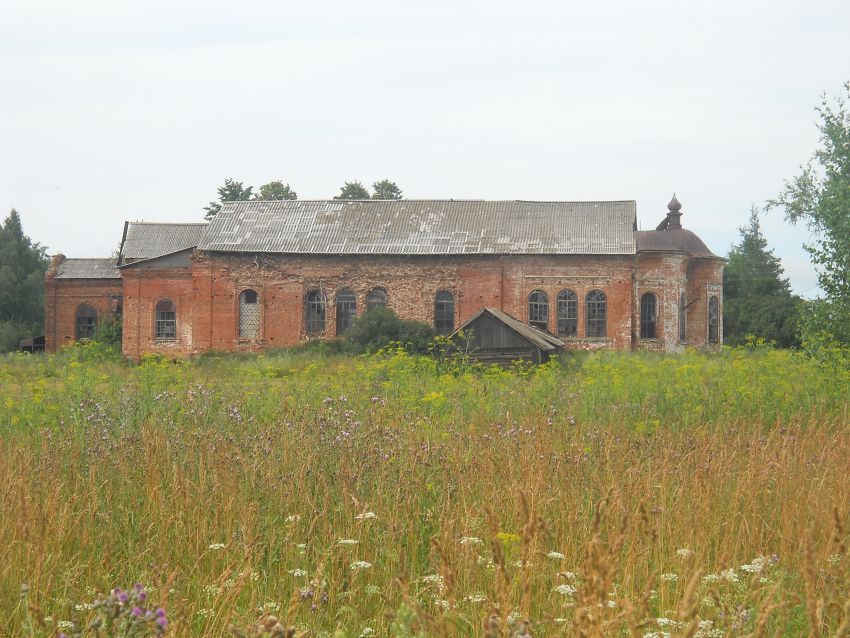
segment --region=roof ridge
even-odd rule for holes
[[[502,203],[541,203],[580,204],[603,203],[636,203],[636,199],[628,199],[554,200],[501,199],[463,198],[415,198],[393,199],[354,199],[313,198],[309,199],[283,200],[236,200],[220,202],[224,205],[233,204],[245,205],[255,203],[310,203],[321,202],[332,203],[363,202],[376,203],[397,202],[401,203],[408,202],[456,202],[460,203],[469,202]]]

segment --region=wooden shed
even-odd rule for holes
[[[467,341],[461,342],[467,347],[472,358],[482,362],[506,365],[518,360],[539,363],[547,361],[550,355],[566,345],[552,335],[528,325],[498,309],[485,307],[462,325],[451,337],[457,338],[459,332],[467,335]]]

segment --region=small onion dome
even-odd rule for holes
[[[672,198],[668,205],[668,210],[672,213],[678,213],[681,211],[682,205],[676,197],[675,192]]]

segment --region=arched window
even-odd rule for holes
[[[586,337],[591,338],[605,338],[607,335],[607,302],[605,293],[600,290],[593,290],[586,295]]]
[[[558,336],[576,337],[577,333],[577,311],[578,305],[577,296],[575,292],[571,290],[562,290],[557,297],[557,324]]]
[[[369,292],[366,298],[366,311],[381,307],[387,308],[388,302],[386,292],[378,288],[376,288]]]
[[[657,336],[657,299],[655,294],[651,293],[646,293],[642,295],[640,302],[640,338],[645,339],[655,339]]]
[[[356,314],[356,296],[348,289],[343,289],[336,294],[336,333],[338,336],[345,332],[352,324]]]
[[[680,293],[679,310],[679,316],[678,327],[679,341],[683,343],[686,342],[686,296],[684,292]]]
[[[717,296],[711,296],[709,300],[708,309],[708,340],[709,344],[717,344],[719,341],[719,302]]]
[[[86,339],[90,339],[94,337],[97,326],[97,312],[95,308],[87,304],[81,304],[78,308],[76,314],[76,340]]]
[[[454,297],[452,293],[448,291],[438,291],[435,297],[434,320],[435,332],[439,335],[450,335],[454,330]]]
[[[306,331],[308,335],[316,335],[325,332],[326,300],[325,296],[320,290],[311,290],[307,295],[305,299],[306,321]]]
[[[541,330],[548,331],[549,310],[548,303],[548,297],[545,292],[537,290],[532,292],[529,296],[528,317],[528,324]]]
[[[162,299],[156,304],[155,311],[155,340],[160,341],[172,341],[176,340],[176,306],[170,299]]]
[[[248,289],[243,291],[239,296],[239,338],[243,340],[255,340],[259,338],[260,322],[260,306],[258,302],[258,295],[256,291]]]

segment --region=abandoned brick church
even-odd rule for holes
[[[638,232],[635,201],[555,202],[462,200],[320,201],[254,201],[226,203],[210,224],[125,223],[118,258],[76,259],[54,256],[46,276],[46,350],[54,351],[76,340],[92,336],[98,325],[120,314],[123,320],[123,352],[134,359],[146,353],[191,355],[210,350],[252,350],[296,344],[307,339],[335,337],[343,332],[356,316],[375,306],[387,306],[401,317],[430,323],[438,333],[448,334],[484,308],[492,308],[557,337],[567,348],[678,351],[685,347],[716,348],[722,340],[722,261],[693,233],[681,227],[681,205],[674,196],[658,229]]]

